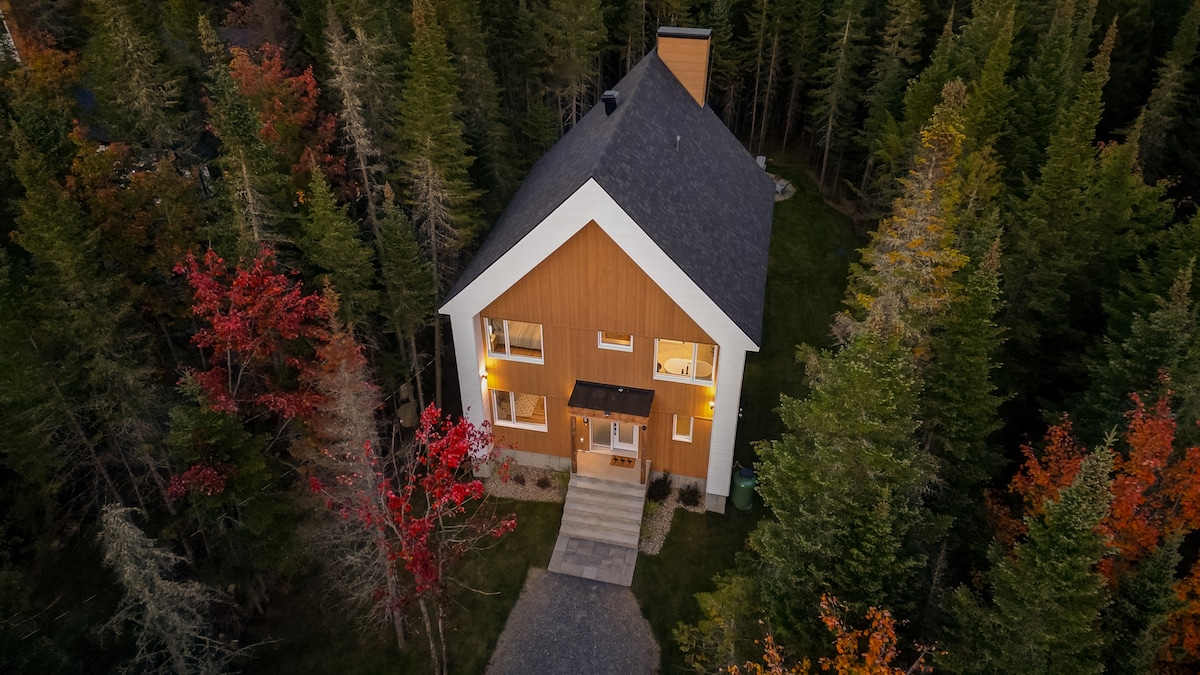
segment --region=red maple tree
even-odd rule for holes
[[[272,44],[264,44],[259,51],[261,56],[257,61],[244,49],[232,47],[231,74],[241,92],[257,110],[261,126],[259,134],[284,165],[289,167],[294,181],[299,184],[312,166],[320,166],[325,176],[336,177],[344,174],[344,160],[334,156],[332,151],[336,138],[336,119],[319,109],[319,90],[311,65],[298,75],[293,75],[286,65],[282,50]]]
[[[1170,407],[1170,391],[1148,406],[1138,394],[1130,394],[1134,407],[1127,414],[1123,451],[1114,456],[1111,509],[1100,525],[1112,552],[1100,562],[1099,570],[1114,587],[1169,538],[1186,535],[1200,528],[1200,447],[1175,449],[1176,420]],[[994,512],[1000,539],[1010,545],[1025,531],[1021,516],[1042,514],[1047,503],[1058,500],[1062,490],[1072,483],[1088,450],[1074,440],[1069,420],[1064,419],[1047,432],[1045,449],[1039,454],[1028,446],[1021,448],[1027,459],[1009,487],[1011,493],[1021,498],[1024,507],[1020,513]],[[1200,663],[1200,562],[1174,588],[1184,607],[1168,619],[1169,645],[1162,657],[1167,664]]]
[[[328,312],[319,295],[305,293],[301,282],[276,270],[277,264],[270,249],[265,247],[248,267],[238,266],[232,269],[211,249],[199,261],[190,252],[174,271],[185,276],[193,291],[192,312],[207,324],[192,337],[193,344],[210,351],[208,368],[193,374],[215,410],[232,413],[248,405],[263,406],[287,419],[310,414],[319,397],[307,384],[312,366],[313,345],[327,337]]]

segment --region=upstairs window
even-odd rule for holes
[[[598,331],[598,346],[603,349],[631,352],[633,351],[633,335],[629,333],[624,333],[609,331]]]
[[[487,342],[488,355],[497,358],[539,363],[543,363],[543,340],[541,324],[509,320],[485,318],[484,323]]]
[[[717,345],[665,339],[656,339],[655,349],[656,353],[656,371],[654,377],[658,379],[686,382],[695,384],[712,385],[714,381],[717,362]]]

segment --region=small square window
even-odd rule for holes
[[[633,335],[629,333],[624,333],[609,331],[598,331],[598,347],[605,349],[633,352]]]
[[[677,441],[690,442],[692,441],[694,417],[684,416],[676,414],[673,417],[672,439]]]

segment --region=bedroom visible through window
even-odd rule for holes
[[[541,324],[511,320],[484,318],[485,334],[489,356],[505,359],[543,363],[543,337]]]
[[[547,431],[546,416],[546,400],[544,396],[493,389],[491,390],[495,425],[512,427],[543,431]]]
[[[677,441],[692,442],[693,428],[694,417],[675,414],[673,417],[672,439]]]
[[[633,335],[629,333],[624,333],[609,331],[598,331],[598,346],[604,349],[633,352]]]

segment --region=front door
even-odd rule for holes
[[[637,457],[639,428],[636,424],[609,420],[602,418],[589,418],[589,425],[591,429],[591,445],[593,451],[624,455]]]

